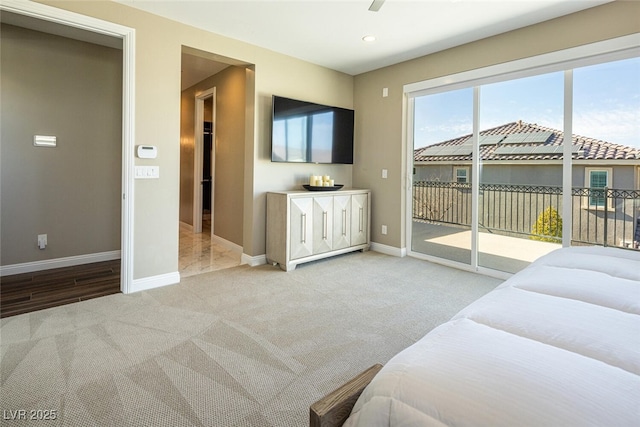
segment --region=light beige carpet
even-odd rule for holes
[[[0,326],[1,371],[0,407],[3,426],[34,425],[30,420],[8,420],[20,410],[25,410],[28,419],[32,410],[53,411],[56,420],[36,423],[45,426],[308,426],[308,406],[373,363],[384,362],[496,286],[501,281],[409,258],[397,258],[369,252],[355,253],[303,265],[288,274],[272,266],[251,267],[243,266],[185,278],[181,284],[129,295],[121,294],[3,319]]]

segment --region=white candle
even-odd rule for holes
[[[329,181],[330,186],[333,187],[334,185],[334,181],[335,180],[331,179]]]
[[[329,175],[325,175],[324,177],[323,175],[323,182],[328,182],[330,180],[330,176]]]
[[[316,176],[312,175],[310,176],[309,185],[311,186],[315,186],[316,180]]]

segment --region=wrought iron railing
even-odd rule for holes
[[[523,237],[540,240],[561,242],[562,238],[562,186],[534,186],[499,184],[480,184],[479,199],[479,226],[486,231],[506,235]],[[640,239],[640,190],[574,188],[572,190],[572,224],[571,237],[574,244],[617,246],[639,249]],[[471,183],[430,181],[417,181],[413,187],[413,220],[471,227]]]
[[[572,240],[577,243],[627,247],[628,248],[640,249],[640,190],[572,188],[573,210],[573,227]]]

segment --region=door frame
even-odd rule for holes
[[[195,98],[194,137],[194,157],[193,180],[193,233],[202,233],[202,206],[203,202],[202,189],[203,157],[203,152],[204,140],[203,136],[204,130],[204,103],[206,99],[212,98],[213,102],[212,115],[211,119],[212,125],[212,142],[211,165],[211,228],[210,233],[213,238],[214,232],[215,166],[216,116],[216,86],[196,93]]]
[[[29,1],[7,0],[0,0],[0,10],[59,24],[121,39],[122,43],[123,74],[122,91],[122,165],[121,188],[122,197],[121,210],[121,266],[120,289],[124,294],[133,292],[133,257],[134,241],[133,237],[134,225],[134,168],[135,116],[135,29],[46,5]]]

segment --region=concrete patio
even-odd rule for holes
[[[561,244],[532,240],[526,237],[512,237],[481,231],[479,235],[479,265],[485,267],[507,272],[514,273],[522,269],[539,257],[561,247]],[[471,264],[471,230],[463,227],[432,224],[414,221],[412,233],[412,251],[422,253],[467,264]]]

